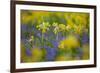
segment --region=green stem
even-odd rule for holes
[[[64,30],[63,34],[64,32],[64,37],[66,37],[66,32]]]
[[[56,40],[58,41],[58,34],[57,32]]]
[[[42,43],[44,48],[44,40],[43,42],[44,36],[42,32]]]

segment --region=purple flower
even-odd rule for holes
[[[82,49],[81,48],[77,48],[77,56],[80,57],[82,56]]]
[[[35,30],[35,28],[29,24],[21,24],[21,31],[24,32],[22,31],[33,32],[31,31]]]
[[[26,55],[29,56],[31,55],[31,52],[29,48],[26,48],[25,51]]]
[[[84,44],[85,43],[89,43],[89,36],[87,34],[83,34],[81,38],[81,42]]]
[[[58,39],[59,41],[63,39],[64,37],[64,35],[63,37],[61,32],[59,32],[58,35]]]
[[[46,51],[46,53],[45,60],[48,61],[53,61],[55,58],[57,50],[54,48],[49,47],[45,47]]]
[[[56,49],[58,47],[58,43],[55,39],[53,41],[52,39],[52,44]]]
[[[27,24],[21,24],[21,30],[26,30],[27,28]]]
[[[42,37],[41,33],[38,32],[38,33],[35,34],[39,37]]]

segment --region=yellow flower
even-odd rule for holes
[[[32,12],[30,12],[22,10],[21,13],[21,20],[23,24],[26,24],[30,22],[33,22],[34,20],[33,21],[34,15],[32,15]],[[29,13],[30,13],[30,14],[29,15]]]
[[[50,25],[49,24],[48,22],[44,22],[41,24],[36,26],[38,29],[42,31],[42,33],[44,33],[48,30],[49,30]]]
[[[63,24],[59,24],[55,22],[53,24],[54,28],[54,32],[55,34],[60,31],[65,31],[66,30],[66,26]]]
[[[32,51],[32,56],[41,56],[42,54],[42,53],[41,49],[35,48],[33,48]]]
[[[54,27],[54,32],[56,35],[58,31],[59,33],[59,27],[57,22],[55,22],[52,24]]]
[[[46,31],[46,29],[42,29],[42,33],[45,33]]]
[[[59,26],[60,30],[64,31],[66,28],[67,27],[63,24],[59,24]]]
[[[43,53],[41,49],[37,48],[33,48],[32,51],[32,61],[38,61],[43,57]]]
[[[59,33],[59,27],[55,27],[54,30],[55,35],[58,31]]]
[[[82,31],[83,26],[79,25],[77,27],[76,25],[75,31],[76,33],[81,34],[81,29]]]
[[[72,60],[72,57],[67,55],[60,55],[56,57],[56,61],[67,61]]]
[[[25,52],[25,46],[22,42],[21,44],[21,62],[31,62],[31,56],[27,56]]]
[[[82,59],[89,59],[89,44],[84,44],[82,47]]]
[[[79,46],[79,42],[75,36],[73,35],[69,35],[68,37],[60,41],[59,46],[57,47],[62,48],[75,48]]]
[[[71,26],[69,25],[68,26],[67,24],[66,29],[68,32],[71,28]]]
[[[24,60],[22,59],[26,56],[25,51],[25,47],[23,43],[21,43],[21,59]]]
[[[66,57],[62,56],[58,56],[57,58],[56,56],[56,61],[65,61],[66,59]]]
[[[57,27],[58,25],[57,21],[56,23],[55,21],[53,24],[54,27]]]
[[[62,40],[59,45],[58,47],[60,48],[64,48],[65,47],[65,43],[64,42],[66,41]]]

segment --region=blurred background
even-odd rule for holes
[[[67,12],[49,11],[42,11],[36,10],[21,10],[21,62],[37,62],[54,61],[64,61],[81,60],[85,60],[89,59],[89,24],[89,13],[75,12]]]

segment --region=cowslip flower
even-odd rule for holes
[[[75,30],[77,32],[75,33],[81,34],[82,26],[80,25],[78,25]]]
[[[69,31],[72,27],[69,25],[66,26],[66,31]]]
[[[56,35],[59,31],[59,27],[57,22],[55,22],[53,23],[54,31],[53,31]]]
[[[50,25],[49,24],[48,22],[43,22],[42,24],[35,26],[43,33],[44,33],[48,30],[49,30]]]
[[[61,31],[65,31],[66,27],[64,24],[59,24],[59,28]]]

